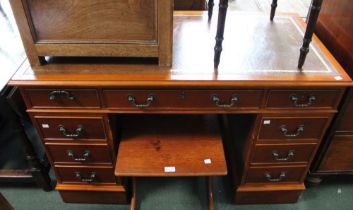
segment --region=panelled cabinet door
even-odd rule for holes
[[[172,17],[173,5],[172,0],[131,0],[127,1],[105,0],[73,1],[74,0],[13,0],[11,3],[14,13],[26,50],[28,56],[32,66],[40,63],[39,57],[44,56],[93,56],[116,57],[154,57],[159,58],[160,65],[167,66],[171,66],[172,40]]]

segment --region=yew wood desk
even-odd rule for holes
[[[173,66],[168,68],[149,63],[137,64],[96,63],[90,58],[90,64],[81,64],[83,60],[51,59],[48,65],[31,68],[28,62],[23,63],[9,85],[19,86],[29,113],[41,136],[51,162],[54,167],[58,182],[56,188],[66,202],[87,202],[118,203],[127,202],[128,188],[125,178],[115,178],[114,171],[121,132],[124,136],[124,129],[119,130],[119,124],[124,124],[124,119],[134,116],[145,114],[210,115],[223,114],[222,124],[223,142],[228,163],[228,171],[233,177],[234,200],[238,203],[295,202],[305,188],[303,182],[311,161],[347,87],[353,85],[351,80],[317,38],[315,36],[303,71],[297,71],[297,46],[301,42],[304,24],[300,19],[290,16],[278,16],[275,22],[270,22],[267,16],[260,16],[240,14],[229,14],[227,23],[233,27],[226,27],[228,38],[224,41],[223,61],[216,72],[213,67],[213,42],[215,34],[216,22],[208,23],[207,15],[200,13],[184,14],[176,13],[174,17],[174,39]]]

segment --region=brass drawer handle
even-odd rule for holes
[[[153,95],[149,95],[147,99],[146,98],[146,103],[144,104],[137,104],[136,102],[136,98],[134,96],[130,95],[128,96],[128,100],[134,107],[139,108],[146,108],[150,106],[152,102],[156,101],[155,100],[155,96]]]
[[[81,176],[80,172],[73,172],[75,173],[75,177],[80,181],[82,182],[91,183],[96,181],[96,172],[90,172],[90,174],[89,178],[85,178]]]
[[[228,108],[233,107],[236,103],[237,102],[241,99],[240,98],[238,95],[232,95],[231,100],[230,98],[230,103],[228,104],[222,104],[220,98],[216,95],[212,95],[211,98],[212,101],[216,103],[214,104],[218,107],[223,108]]]
[[[81,157],[76,157],[73,151],[71,150],[67,150],[67,156],[75,161],[81,162],[85,162],[88,161],[91,155],[91,154],[90,150],[85,150],[83,156]]]
[[[59,132],[64,136],[70,138],[77,138],[81,136],[83,134],[84,130],[82,125],[78,125],[74,133],[68,133],[67,129],[62,125],[59,125],[58,128]]]
[[[299,97],[295,94],[293,94],[289,96],[290,100],[292,101],[294,106],[297,107],[302,107],[300,108],[308,107],[312,105],[315,100],[316,102],[316,97],[313,95],[309,95],[307,98],[307,103],[304,103],[300,104],[299,101]]]
[[[61,90],[56,90],[54,91],[53,91],[48,94],[49,98],[50,101],[55,100],[59,97],[65,97],[70,100],[72,101],[75,100],[75,96],[71,93],[67,91]]]
[[[304,133],[304,125],[299,125],[295,132],[293,133],[288,133],[288,130],[286,125],[281,125],[280,127],[280,131],[282,132],[285,137],[298,137],[303,131]]]
[[[292,159],[295,155],[295,150],[289,150],[287,156],[288,157],[279,157],[279,155],[278,151],[274,150],[272,151],[272,155],[274,159],[274,160],[279,161],[288,161]]]
[[[264,174],[267,180],[271,182],[277,182],[284,181],[282,180],[286,177],[287,173],[285,172],[281,172],[278,178],[273,178],[270,172],[265,172],[265,174]]]

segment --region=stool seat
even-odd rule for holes
[[[133,193],[131,209],[134,209],[136,205],[136,177],[179,177],[202,176],[209,176],[208,182],[210,209],[213,209],[212,182],[210,177],[227,175],[227,169],[220,130],[217,124],[218,120],[216,115],[205,116],[201,115],[196,116],[192,115],[149,115],[145,116],[129,116],[121,120],[123,123],[122,132],[115,170],[115,176],[133,177]]]

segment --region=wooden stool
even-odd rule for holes
[[[221,135],[217,123],[217,116],[202,116],[184,115],[180,116],[172,115],[146,115],[144,116],[129,116],[120,121],[124,123],[122,131],[122,137],[120,142],[115,172],[116,176],[132,177],[132,189],[131,210],[135,210],[137,201],[136,184],[136,177],[181,177],[204,176],[208,177],[208,189],[209,209],[214,210],[212,186],[212,176],[221,176],[227,174],[227,169]]]

